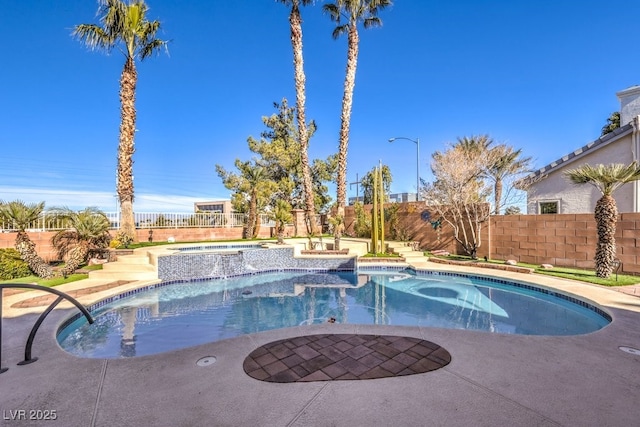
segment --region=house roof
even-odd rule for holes
[[[631,123],[628,123],[576,150],[568,154],[533,172],[521,180],[524,182],[534,182],[544,178],[548,174],[563,167],[567,164],[585,155],[593,152],[625,136],[632,131],[632,127]]]

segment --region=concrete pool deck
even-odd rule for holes
[[[16,366],[24,357],[24,346],[29,332],[43,307],[11,308],[18,301],[26,299],[30,293],[5,296],[3,306],[2,366],[10,370],[0,375],[0,425],[121,426],[301,426],[421,425],[526,426],[611,426],[640,424],[640,354],[624,352],[619,347],[640,348],[640,298],[597,286],[544,276],[435,264],[420,259],[411,262],[418,268],[494,276],[523,281],[577,295],[601,307],[613,317],[611,325],[591,334],[563,337],[506,335],[436,328],[331,324],[304,326],[253,334],[162,354],[128,359],[80,359],[60,349],[54,337],[60,322],[78,311],[63,303],[47,317],[36,337],[32,354],[40,360],[26,366]],[[443,368],[422,374],[368,380],[277,383],[258,381],[243,371],[243,361],[254,349],[274,341],[312,334],[394,335],[412,337],[433,342],[451,353],[451,362]],[[120,291],[150,283],[147,278],[77,297],[85,305]],[[80,281],[65,286],[68,291],[100,284]],[[56,421],[35,420],[54,413]],[[202,365],[196,363],[204,357],[215,357]]]

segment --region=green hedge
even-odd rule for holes
[[[9,280],[28,276],[32,274],[28,264],[21,259],[18,251],[11,248],[0,249],[0,280]]]

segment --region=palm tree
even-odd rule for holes
[[[362,22],[365,29],[382,25],[382,20],[377,16],[379,11],[391,5],[391,0],[336,0],[335,2],[323,5],[324,12],[329,14],[331,21],[337,23],[332,35],[335,40],[341,35],[346,33],[348,38],[347,61],[341,115],[341,124],[339,140],[337,188],[337,218],[344,218],[344,213],[346,202],[347,172],[347,153],[349,138],[349,132],[359,46],[358,23]],[[337,246],[339,250],[339,242],[343,226],[342,222],[334,231]]]
[[[478,154],[487,152],[491,146],[495,141],[487,135],[477,135],[479,136],[463,137],[457,139],[456,145],[460,147],[467,152],[472,153]]]
[[[601,132],[601,136],[603,136],[614,131],[616,129],[620,127],[620,112],[613,112],[609,117],[606,124],[602,127]]]
[[[494,183],[494,208],[493,213],[497,215],[500,213],[502,203],[504,182],[506,178],[513,177],[523,174],[529,171],[531,162],[531,157],[521,157],[522,151],[521,149],[516,150],[512,147],[505,144],[494,145],[494,140],[487,135],[476,136],[459,138],[455,145],[458,146],[472,157],[478,160],[482,166],[483,171],[482,177],[491,179]]]
[[[489,153],[490,157],[490,164],[485,173],[494,181],[494,215],[500,215],[504,182],[506,178],[520,176],[530,171],[532,158],[530,157],[521,157],[522,149],[514,150],[514,148],[505,144],[500,144],[490,149]]]
[[[287,223],[289,223],[293,220],[293,216],[291,212],[291,205],[287,201],[279,198],[276,202],[275,207],[272,213],[271,217],[276,223],[277,244],[284,244],[284,234],[285,228]]]
[[[247,238],[256,238],[259,232],[260,225],[259,204],[259,193],[260,185],[265,178],[266,172],[261,166],[257,165],[246,170],[246,176],[249,186],[249,206],[247,230]]]
[[[36,275],[42,278],[48,279],[53,277],[53,270],[50,265],[41,258],[37,253],[35,247],[35,243],[30,239],[26,229],[39,219],[44,209],[44,202],[28,204],[20,200],[9,202],[4,202],[0,201],[0,219],[12,223],[12,227],[18,230],[15,242],[15,248],[20,253],[21,259],[25,261]]]
[[[121,120],[117,162],[116,186],[122,215],[121,230],[131,237],[135,238],[135,225],[133,207],[134,195],[133,174],[134,135],[136,128],[135,92],[137,82],[136,59],[143,60],[167,46],[167,42],[156,38],[156,34],[160,27],[160,21],[148,21],[146,17],[148,7],[143,0],[98,0],[101,26],[93,24],[79,24],[74,29],[72,35],[77,38],[93,50],[97,49],[109,52],[115,47],[119,48],[125,56],[125,62],[120,81]]]
[[[608,278],[613,270],[613,265],[616,254],[615,233],[618,214],[616,202],[613,196],[613,192],[623,185],[629,182],[640,180],[640,166],[634,161],[630,165],[614,164],[593,166],[585,164],[575,169],[566,171],[563,175],[573,183],[580,185],[585,183],[593,185],[601,192],[602,196],[596,203],[594,214],[597,227],[598,237],[595,258],[596,273],[597,277]]]
[[[304,196],[305,200],[305,222],[308,228],[308,234],[316,234],[317,230],[317,225],[315,219],[315,205],[312,181],[308,151],[310,133],[307,129],[305,104],[306,98],[304,65],[303,58],[302,27],[302,22],[299,9],[300,5],[306,5],[311,4],[314,0],[277,0],[287,6],[291,6],[291,11],[289,16],[290,28],[290,35],[293,53],[294,63],[294,74],[296,94],[296,108],[300,149]]]
[[[69,228],[57,232],[51,239],[52,244],[58,251],[60,258],[67,256],[66,264],[60,272],[65,277],[73,272],[86,261],[88,254],[91,249],[105,248],[108,247],[111,237],[108,231],[110,224],[109,220],[103,212],[96,208],[92,207],[88,207],[83,210],[76,212],[67,208],[53,208],[51,212],[53,217],[66,224]]]

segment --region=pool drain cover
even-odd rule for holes
[[[216,360],[217,360],[215,356],[207,356],[199,359],[196,363],[197,365],[202,367],[207,366],[209,366],[216,362]]]
[[[636,355],[640,355],[640,349],[624,346],[620,346],[619,349],[625,352]]]

